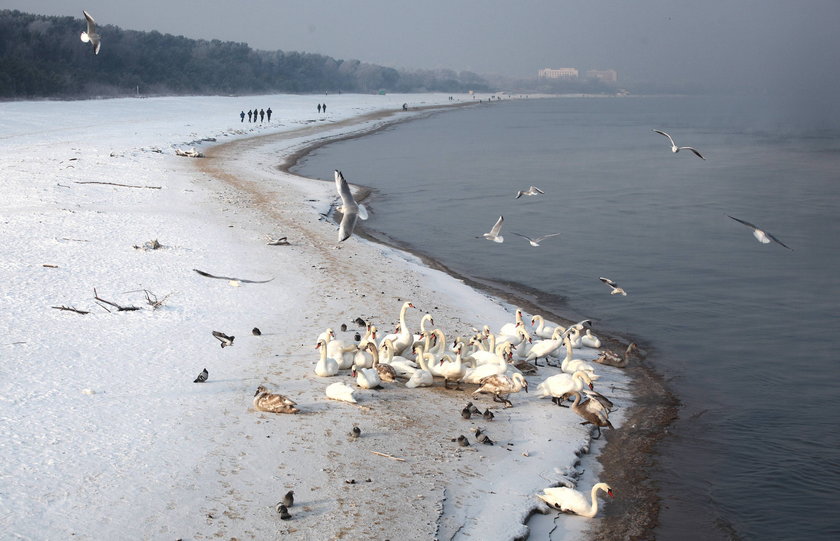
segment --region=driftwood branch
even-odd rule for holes
[[[162,306],[164,303],[172,293],[167,294],[163,298],[159,299],[157,297],[154,293],[144,289],[145,296],[148,304],[155,310]]]
[[[405,462],[406,460],[402,458],[396,457],[388,454],[375,451],[371,451],[373,454],[384,457],[389,458],[396,461]]]
[[[94,289],[95,299],[100,302],[115,307],[119,311],[135,311],[140,309],[139,307],[131,306],[122,306],[116,303],[100,298],[95,288]]]
[[[214,275],[198,269],[192,269],[197,273],[202,276],[210,278],[228,280],[236,281],[244,283],[266,283],[272,281],[274,278],[267,280],[253,280],[245,279],[234,277],[220,276]]]
[[[77,184],[92,184],[109,185],[123,187],[134,188],[157,189],[162,189],[161,186],[135,185],[131,185],[116,183],[100,181],[73,181]]]
[[[69,311],[81,314],[86,314],[90,313],[87,311],[77,309],[73,307],[69,307],[65,306],[61,305],[63,306],[52,306],[53,310],[54,309],[65,311]]]

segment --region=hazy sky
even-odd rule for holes
[[[81,17],[85,8],[102,24],[114,24],[124,29],[151,30],[197,38],[244,42],[257,49],[320,53],[339,59],[355,59],[400,68],[446,68],[519,77],[534,77],[540,68],[617,69],[620,80],[750,87],[761,92],[803,84],[836,88],[840,79],[840,0],[535,0],[194,0],[85,0],[81,4],[65,0],[0,0],[0,7],[35,13]],[[102,54],[107,54],[107,35],[103,36]]]

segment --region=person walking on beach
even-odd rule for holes
[[[249,124],[252,120],[251,119],[252,115],[252,111],[250,109],[247,114],[249,119]]]
[[[243,111],[242,110],[240,114],[241,122],[244,122],[245,112]]]
[[[266,110],[267,119],[269,123],[271,119],[271,117],[272,111],[270,107]]]
[[[253,122],[256,123],[258,118],[258,111],[255,107],[253,110]]]
[[[319,113],[321,113],[321,105],[322,104],[318,103],[317,108]]]
[[[265,116],[265,112],[262,108],[259,112],[260,116],[260,122],[263,122]]]
[[[327,107],[325,103],[321,105],[323,106],[322,107],[323,113],[327,113],[326,112]]]

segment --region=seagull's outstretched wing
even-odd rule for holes
[[[764,234],[775,242],[788,249],[792,251],[794,250],[788,246],[781,241],[773,235],[770,233],[765,231]]]
[[[530,186],[529,189],[529,191],[536,192],[540,194],[544,194],[545,192],[539,188],[535,186]]]
[[[599,277],[600,280],[606,284],[612,287],[618,287],[616,282],[608,278],[604,277]]]
[[[86,10],[82,10],[84,15],[87,23],[87,34],[90,35],[94,34],[96,31],[96,24],[94,19]]]
[[[684,147],[679,147],[679,149],[686,149],[692,151],[695,155],[704,160],[707,159],[701,155],[695,148],[688,146],[682,146]]]
[[[672,146],[676,146],[676,145],[672,137],[667,133],[663,131],[654,129],[653,131],[668,138]]]
[[[496,223],[494,225],[489,233],[490,235],[494,236],[498,236],[501,230],[504,220],[503,216],[500,216]]]
[[[758,227],[751,223],[734,217],[730,215],[726,215],[736,221],[749,227],[753,229],[753,230],[758,229]]]

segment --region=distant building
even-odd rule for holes
[[[556,69],[546,68],[538,71],[538,78],[543,79],[564,79],[569,80],[574,79],[578,79],[579,73],[577,69],[573,68],[564,68]]]
[[[597,79],[605,83],[617,83],[617,71],[610,69],[608,70],[588,70],[586,73],[586,79]]]

